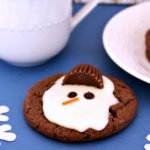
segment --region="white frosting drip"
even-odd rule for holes
[[[10,141],[14,141],[16,139],[16,135],[13,133],[7,131],[10,131],[12,129],[11,125],[6,124],[4,125],[0,125],[0,140]],[[9,112],[9,108],[6,106],[0,106],[0,122],[4,122],[10,120],[8,119],[10,118],[5,115],[2,114]]]
[[[54,85],[44,93],[43,100],[43,109],[45,117],[50,121],[59,125],[67,128],[74,129],[80,132],[83,132],[90,128],[99,131],[104,129],[107,125],[109,121],[109,110],[110,106],[111,106],[118,103],[118,101],[113,94],[114,88],[113,82],[109,80],[109,79],[104,76],[103,77],[104,85],[104,89],[99,89],[95,87],[91,86],[79,85],[62,85],[62,80],[63,82],[64,77],[58,79]],[[71,103],[67,105],[62,105],[62,102],[69,100],[67,94],[73,91],[76,92],[79,99],[78,101]],[[91,92],[95,95],[94,99],[90,100],[88,100],[83,96],[87,92]]]

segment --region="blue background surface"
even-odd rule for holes
[[[104,27],[109,19],[115,14],[128,6],[100,5],[78,26],[72,34],[69,43],[61,53],[41,66],[29,68],[20,68],[9,65],[1,60],[0,63],[0,105],[6,105],[10,107],[10,112],[7,114],[10,118],[9,122],[12,126],[14,131],[17,135],[17,141],[9,143],[7,142],[1,141],[0,150],[49,150],[53,149],[58,150],[76,149],[81,150],[87,149],[94,150],[142,150],[144,146],[147,142],[145,138],[150,132],[150,85],[136,79],[125,72],[116,66],[110,59],[105,52],[102,43],[102,34]],[[56,73],[67,72],[74,66],[80,63],[88,63],[93,64],[100,68],[103,72],[117,77],[121,79],[131,86],[135,92],[138,98],[139,102],[139,108],[137,116],[133,123],[127,128],[118,134],[108,138],[101,140],[93,142],[76,144],[67,144],[48,139],[42,136],[36,132],[31,129],[26,123],[23,114],[22,109],[25,97],[30,87],[34,85],[37,81],[41,80],[46,77]],[[80,9],[83,5],[74,5],[75,12]]]

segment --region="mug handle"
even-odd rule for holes
[[[75,16],[71,19],[71,30],[75,30],[74,29],[87,15],[98,5],[99,1],[100,0],[92,0],[86,4]]]

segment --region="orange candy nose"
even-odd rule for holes
[[[63,102],[62,105],[66,105],[70,104],[79,100],[79,98],[77,97],[75,98],[73,98],[69,100]]]

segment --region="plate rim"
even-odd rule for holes
[[[118,59],[109,46],[107,38],[107,30],[109,27],[112,21],[119,15],[119,16],[123,13],[130,10],[131,9],[135,8],[136,7],[140,7],[138,6],[144,5],[148,3],[150,4],[150,2],[146,1],[148,2],[143,2],[143,3],[128,7],[122,10],[117,13],[112,17],[109,20],[105,26],[102,34],[102,40],[104,48],[107,54],[116,65],[129,74],[137,78],[138,79],[147,83],[150,84],[150,78],[147,77],[143,75],[137,71],[134,70],[123,63]]]

